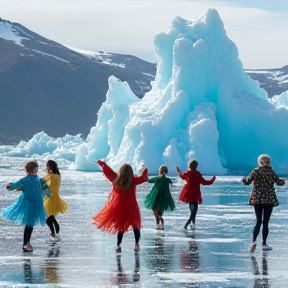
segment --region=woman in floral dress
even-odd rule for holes
[[[260,230],[261,224],[263,225],[262,232],[262,250],[265,251],[272,250],[272,247],[267,245],[266,241],[268,236],[269,231],[268,224],[274,207],[278,206],[279,204],[275,191],[274,184],[281,186],[285,184],[285,181],[277,176],[270,165],[271,161],[271,156],[263,154],[258,157],[258,162],[259,166],[257,168],[253,169],[249,176],[242,179],[243,185],[249,185],[253,182],[254,186],[250,197],[249,204],[254,206],[255,213],[256,219],[256,224],[254,228],[253,233],[252,243],[250,251],[252,253],[255,251],[257,242],[256,241]]]

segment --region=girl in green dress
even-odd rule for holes
[[[166,175],[168,172],[167,166],[163,165],[159,168],[158,176],[148,180],[148,183],[154,183],[154,185],[146,197],[144,204],[146,208],[150,209],[153,211],[156,221],[156,229],[164,229],[164,224],[163,215],[164,211],[173,211],[175,208],[175,203],[171,195],[170,191],[169,184],[173,184],[172,183],[171,179],[167,178]]]

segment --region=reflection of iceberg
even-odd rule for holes
[[[270,154],[277,172],[286,172],[288,167],[288,126],[288,111],[268,100],[266,92],[259,87],[259,83],[251,80],[245,72],[239,59],[237,47],[227,36],[217,10],[210,9],[196,21],[188,21],[178,17],[173,19],[167,31],[156,36],[154,42],[158,63],[156,79],[150,91],[139,101],[131,91],[126,83],[122,83],[113,77],[109,78],[109,88],[106,101],[99,111],[97,125],[91,129],[88,142],[82,145],[76,158],[76,169],[96,170],[97,166],[92,164],[92,160],[106,158],[109,164],[115,168],[124,162],[130,162],[136,169],[143,159],[151,173],[157,173],[159,165],[166,163],[172,173],[176,163],[184,170],[190,158],[199,159],[201,171],[206,174],[223,174],[238,171],[247,173],[256,163],[257,157],[262,153]]]

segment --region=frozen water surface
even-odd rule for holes
[[[107,234],[95,228],[91,223],[91,216],[97,213],[106,201],[110,186],[101,173],[67,171],[61,166],[62,177],[61,195],[70,205],[70,209],[66,214],[57,216],[60,223],[62,241],[57,244],[50,243],[48,227],[35,227],[32,237],[33,253],[23,255],[21,251],[23,227],[13,224],[0,217],[0,287],[156,287],[285,287],[288,282],[287,268],[288,266],[287,191],[285,187],[277,191],[281,205],[274,210],[271,220],[268,244],[273,245],[273,251],[263,253],[260,248],[260,236],[256,250],[253,256],[248,253],[254,219],[253,211],[247,203],[251,187],[244,187],[240,182],[241,177],[218,177],[214,185],[203,187],[203,205],[199,205],[199,211],[195,230],[183,231],[182,227],[189,213],[188,206],[178,202],[174,212],[164,214],[165,231],[156,231],[153,214],[144,208],[143,202],[152,184],[142,184],[138,190],[138,200],[143,219],[143,226],[141,240],[141,252],[134,254],[134,240],[133,233],[129,232],[124,235],[121,255],[115,255],[116,236]],[[25,158],[0,158],[0,210],[13,203],[18,196],[5,190],[5,183],[18,179],[24,175],[23,168]],[[183,182],[178,179],[172,189],[175,200]],[[39,176],[44,176],[44,162],[40,162]]]

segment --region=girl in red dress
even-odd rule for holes
[[[117,234],[117,241],[116,252],[121,252],[121,244],[123,237],[123,235],[131,226],[133,230],[135,239],[135,251],[140,251],[139,244],[141,224],[141,216],[136,197],[136,185],[142,184],[148,180],[148,170],[146,167],[145,169],[140,177],[134,176],[132,167],[128,164],[123,164],[120,168],[118,173],[114,172],[105,162],[98,160],[94,162],[98,164],[103,168],[103,172],[106,177],[112,184],[112,191],[104,207],[93,217],[93,224],[97,226],[97,228],[107,232],[110,234]]]
[[[196,170],[198,166],[198,162],[196,160],[192,160],[189,164],[189,168],[186,172],[182,173],[181,172],[178,166],[175,167],[181,179],[186,180],[186,181],[180,193],[179,200],[186,203],[189,203],[189,208],[191,213],[189,218],[183,228],[186,230],[188,226],[191,222],[191,228],[195,228],[195,221],[198,208],[198,204],[202,204],[202,197],[200,188],[200,184],[205,185],[212,185],[215,180],[217,176],[213,176],[210,180],[205,180],[202,176],[200,172]]]

